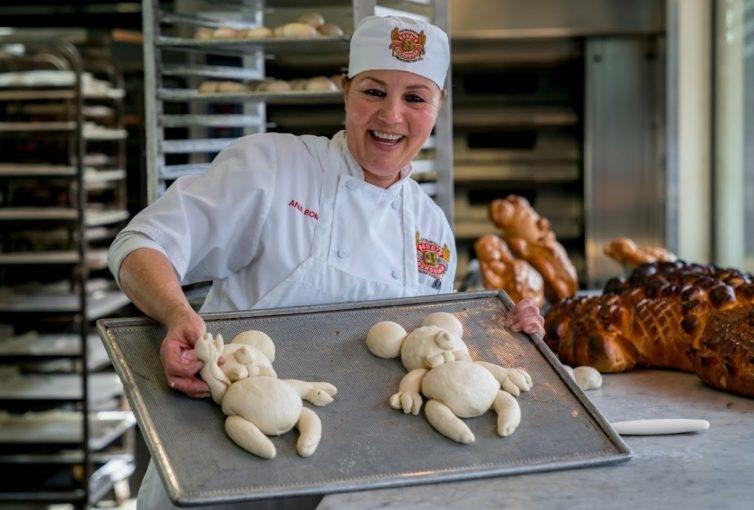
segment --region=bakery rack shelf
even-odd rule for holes
[[[16,415],[0,411],[0,443],[4,449],[24,447],[52,449],[63,449],[75,447],[82,442],[82,420],[77,412],[56,410]],[[89,448],[92,452],[102,450],[136,424],[133,413],[122,411],[89,412]]]
[[[45,313],[76,314],[81,311],[78,295],[72,293],[56,295],[44,293],[34,294],[9,293],[0,297],[0,314],[31,313]],[[110,291],[98,290],[87,295],[86,312],[88,319],[95,320],[111,314],[122,308],[129,303],[129,299],[122,292],[114,290]]]
[[[77,374],[46,374],[42,375],[32,374],[3,374],[2,379],[3,383],[0,387],[0,401],[6,405],[10,402],[45,403],[55,403],[80,402],[87,400],[89,409],[106,409],[112,400],[122,395],[123,387],[117,375],[113,373],[94,373],[87,376],[87,398],[82,395],[81,377]]]
[[[70,334],[39,334],[35,332],[25,334],[0,340],[0,363],[6,364],[10,363],[23,364],[19,367],[39,373],[60,372],[73,372],[75,368],[75,361],[81,358],[81,340],[78,335]],[[90,334],[87,338],[87,366],[90,371],[95,371],[108,367],[110,363],[106,350],[98,336]]]
[[[77,127],[75,122],[66,121],[62,122],[0,122],[0,133],[7,135],[15,135],[22,136],[31,132],[62,132],[67,134],[75,131]]]
[[[158,97],[165,101],[177,101],[228,102],[262,102],[272,104],[334,104],[343,102],[343,95],[341,91],[324,92],[314,91],[298,91],[268,92],[264,93],[256,92],[230,93],[202,93],[192,89],[161,89],[158,93]]]
[[[66,490],[59,485],[75,485],[76,479],[63,481],[60,468],[51,468],[47,465],[45,470],[35,464],[27,466],[17,461],[11,463],[16,466],[25,468],[15,475],[19,478],[10,480],[14,482],[14,488],[7,491],[0,484],[0,502],[22,502],[45,503],[64,502],[77,503],[83,500],[98,501],[112,489],[114,485],[126,480],[134,470],[133,459],[122,457],[109,460],[94,470],[89,478],[87,490],[71,488]],[[51,486],[39,488],[35,482],[41,478]],[[27,478],[21,480],[22,475]]]
[[[125,187],[125,130],[123,126],[123,100],[125,93],[120,75],[110,63],[85,57],[69,43],[55,42],[25,38],[15,42],[25,49],[17,54],[0,53],[0,110],[4,116],[0,128],[0,185],[2,189],[0,267],[0,322],[14,326],[0,335],[0,474],[0,501],[69,502],[81,509],[94,504],[135,469],[130,452],[114,454],[115,441],[120,438],[132,449],[133,416],[129,411],[107,414],[92,411],[117,411],[123,404],[123,388],[98,337],[89,334],[90,321],[115,313],[129,302],[123,293],[92,278],[107,267],[105,245],[127,218]],[[66,456],[68,466],[49,467]],[[28,330],[39,327],[41,334]]]
[[[81,451],[66,449],[49,453],[40,452],[30,453],[18,453],[0,454],[0,464],[51,465],[69,465],[81,463],[82,455]],[[103,465],[113,460],[121,460],[132,461],[134,455],[120,451],[111,451],[107,450],[92,452],[91,457],[93,463],[99,465]],[[102,411],[105,412],[119,412],[117,411]]]
[[[0,101],[27,101],[76,99],[76,93],[68,89],[42,89],[36,90],[32,89],[14,90],[4,90],[0,89]],[[122,99],[125,95],[125,91],[121,89],[112,89],[105,92],[98,93],[92,92],[83,94],[83,99],[88,100],[115,100]]]
[[[579,120],[578,114],[570,109],[558,108],[487,108],[459,109],[454,118],[454,125],[460,128],[507,127],[546,127],[573,126],[577,124]]]
[[[237,137],[270,130],[331,136],[342,128],[344,118],[342,92],[339,88],[339,76],[345,69],[351,32],[363,17],[374,14],[397,14],[428,20],[444,28],[448,26],[448,6],[445,0],[400,1],[368,0],[281,1],[249,2],[234,0],[201,0],[185,5],[158,0],[144,0],[145,99],[147,130],[147,198],[154,202],[177,177],[205,172],[215,155]],[[435,159],[431,170],[416,173],[423,180],[435,179],[423,184],[452,221],[452,167],[451,102],[449,97],[438,116],[432,153],[422,157]],[[299,16],[319,10],[332,31],[302,30],[303,37],[279,37],[289,23],[300,21]],[[269,37],[259,36],[262,31],[242,32],[262,27],[273,30]],[[322,76],[331,82],[305,83],[301,82]],[[268,83],[273,77],[289,83]],[[277,86],[281,91],[270,91]]]
[[[527,163],[475,164],[466,164],[462,162],[456,161],[455,170],[455,183],[480,183],[492,181],[507,182],[566,183],[579,181],[580,175],[580,169],[578,163],[565,163],[561,164],[549,163],[532,164]]]
[[[81,259],[80,254],[75,251],[50,251],[46,252],[34,251],[32,252],[8,252],[4,253],[0,252],[0,265],[26,265],[49,264],[81,264]],[[102,269],[107,265],[106,257],[108,250],[100,249],[98,250],[88,250],[86,256],[87,265],[89,268]]]
[[[201,49],[210,53],[216,49],[244,53],[256,50],[262,50],[268,53],[294,53],[301,54],[343,51],[347,51],[348,45],[350,39],[346,37],[323,37],[312,38],[281,38],[277,37],[265,39],[229,39],[205,40],[171,37],[159,37],[155,42],[157,47],[175,50],[188,49]]]
[[[79,215],[77,209],[71,208],[54,207],[49,208],[31,207],[9,207],[0,209],[0,221],[78,221]],[[121,222],[129,217],[127,210],[102,210],[92,209],[85,212],[84,226],[90,227],[106,225]]]

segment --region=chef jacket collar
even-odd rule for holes
[[[346,162],[346,166],[348,171],[348,175],[365,182],[364,172],[363,169],[356,160],[350,151],[347,145],[347,141],[345,135],[345,131],[341,131],[337,135],[340,139],[343,149],[344,158]],[[397,181],[384,191],[395,193],[399,189],[401,184],[410,176],[413,171],[412,163],[410,163],[400,171],[400,179]]]

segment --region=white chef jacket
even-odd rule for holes
[[[253,135],[239,139],[222,152],[204,175],[179,178],[160,199],[138,214],[116,239],[109,253],[109,266],[116,278],[123,259],[131,250],[146,246],[161,251],[170,259],[183,284],[212,279],[213,284],[201,311],[227,311],[421,295],[452,291],[456,265],[454,239],[444,214],[410,177],[410,167],[401,173],[401,179],[385,190],[365,182],[363,172],[347,148],[343,131],[330,140],[322,137],[275,134]],[[138,508],[175,510],[151,462],[139,491]],[[273,508],[297,507],[299,500],[272,501]],[[217,508],[248,508],[248,503]],[[262,508],[263,502],[252,507]]]
[[[123,258],[134,249],[148,246],[162,251],[172,263],[183,284],[212,280],[212,286],[201,312],[245,310],[256,307],[305,305],[364,299],[363,290],[351,297],[347,288],[337,290],[338,298],[288,295],[282,301],[271,292],[281,293],[279,288],[313,253],[316,234],[331,214],[324,253],[327,263],[348,276],[345,281],[361,280],[373,282],[373,299],[452,292],[457,259],[452,231],[441,209],[425,194],[405,169],[399,181],[385,190],[365,182],[363,171],[347,148],[343,130],[332,138],[271,133],[242,137],[222,151],[205,174],[179,178],[162,197],[135,216],[114,242],[109,254],[109,265],[116,278]]]

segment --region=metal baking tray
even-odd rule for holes
[[[295,453],[296,430],[272,440],[278,451],[275,460],[262,460],[240,449],[224,433],[222,410],[209,399],[195,400],[168,389],[158,353],[165,329],[147,319],[109,319],[97,321],[98,330],[113,361],[169,495],[176,504],[186,506],[308,494],[317,494],[458,480],[615,463],[630,459],[630,450],[568,376],[541,339],[508,332],[501,324],[511,300],[502,292],[479,292],[334,305],[204,315],[208,331],[222,334],[227,341],[246,329],[264,330],[277,344],[275,367],[279,377],[331,382],[339,388],[334,402],[323,408],[312,407],[322,420],[323,436],[315,455],[305,460]],[[496,416],[491,412],[467,421],[477,440],[469,446],[456,443],[435,432],[422,413],[415,417],[389,408],[388,401],[406,372],[398,359],[384,360],[371,355],[364,342],[368,329],[379,320],[394,320],[411,332],[427,314],[439,311],[453,312],[465,326],[464,336],[473,358],[527,369],[534,381],[533,390],[518,397],[523,417],[517,431],[506,439],[495,435]]]

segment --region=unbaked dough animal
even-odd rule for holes
[[[424,397],[428,399],[424,408],[428,421],[440,433],[453,440],[463,444],[469,444],[475,441],[474,435],[461,418],[469,418],[479,416],[491,409],[498,413],[497,434],[503,437],[512,434],[520,423],[521,415],[519,405],[514,397],[532,388],[532,379],[524,369],[502,367],[492,363],[471,360],[467,347],[459,335],[447,329],[426,323],[444,324],[457,332],[461,322],[452,314],[436,313],[425,319],[424,325],[408,334],[399,324],[386,321],[375,324],[367,336],[367,345],[371,352],[377,356],[387,358],[401,357],[401,361],[408,372],[401,380],[398,391],[390,397],[390,406],[407,414],[417,415],[422,407]]]
[[[311,410],[303,406],[302,399],[320,407],[331,403],[338,389],[328,382],[307,382],[293,379],[283,380],[279,379],[272,366],[275,356],[275,347],[269,336],[262,332],[251,330],[237,335],[229,344],[225,345],[221,335],[206,334],[195,343],[196,356],[205,363],[200,372],[202,379],[208,384],[213,400],[221,406],[226,417],[225,430],[232,440],[247,451],[265,459],[273,459],[277,451],[267,435],[280,435],[296,427],[300,434],[297,444],[297,452],[303,457],[310,457],[317,448],[321,438],[321,423],[319,417]],[[221,366],[218,361],[222,355],[224,361]]]

